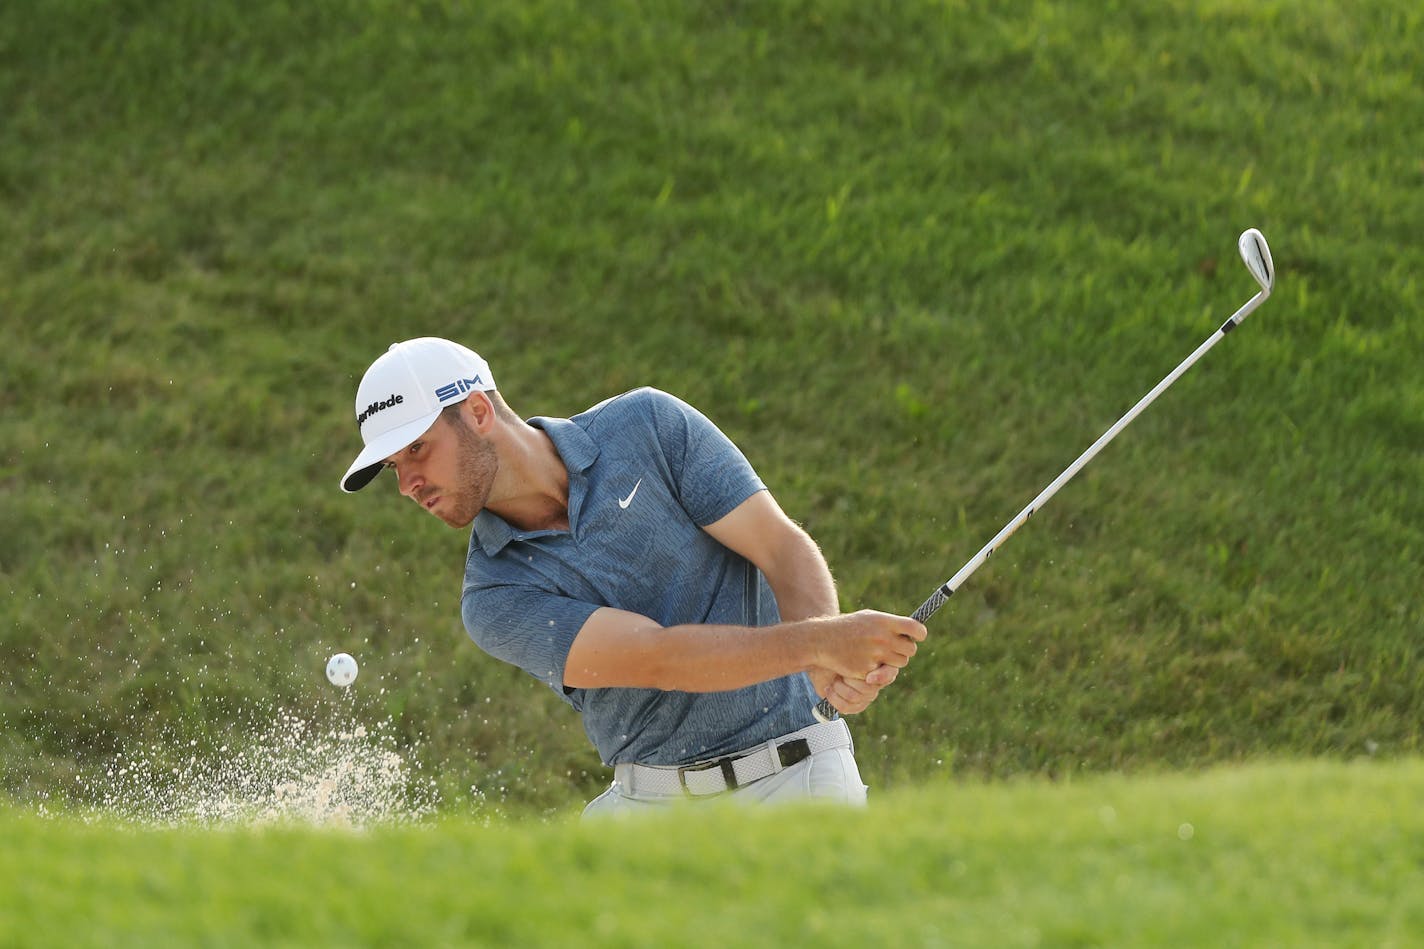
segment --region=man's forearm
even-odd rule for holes
[[[645,687],[692,692],[712,692],[741,688],[810,669],[816,658],[816,631],[810,627],[816,621],[799,621],[770,627],[749,627],[714,625],[685,625],[666,628],[649,637],[648,643],[631,673],[643,678]]]
[[[766,627],[690,624],[665,628],[644,616],[605,607],[589,617],[572,645],[565,663],[564,685],[574,688],[620,687],[701,692],[733,690],[817,667],[838,675],[860,677],[886,663],[902,668],[914,652],[914,640],[923,636],[922,627],[910,620],[871,611],[785,622]]]
[[[685,624],[664,628],[644,616],[604,607],[591,615],[570,650],[565,666],[564,685],[583,688],[623,687],[700,692],[732,690],[807,670],[818,660],[818,641],[826,635],[817,629],[813,619],[760,627],[713,624]]]

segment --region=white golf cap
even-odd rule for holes
[[[355,415],[365,446],[340,481],[342,490],[351,494],[365,486],[378,475],[385,459],[408,446],[428,430],[444,407],[464,400],[470,391],[488,391],[496,388],[487,362],[474,351],[446,339],[423,337],[397,343],[373,362],[363,377],[355,398]]]

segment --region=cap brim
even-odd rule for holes
[[[435,422],[443,409],[438,408],[427,415],[406,423],[379,436],[364,447],[341,480],[341,489],[347,493],[354,493],[367,485],[380,473],[385,459],[405,448],[426,432]]]

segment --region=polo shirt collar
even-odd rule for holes
[[[535,417],[527,420],[528,424],[545,432],[551,439],[569,474],[569,518],[572,527],[586,490],[586,479],[581,476],[594,464],[600,453],[599,447],[580,425],[567,419]],[[486,510],[481,510],[473,522],[473,531],[475,539],[489,556],[494,556],[513,540],[559,532],[545,530],[525,531],[515,529],[502,518]]]

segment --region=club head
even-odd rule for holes
[[[1241,234],[1238,240],[1238,249],[1245,264],[1265,294],[1269,295],[1274,285],[1274,266],[1269,248],[1263,235],[1256,228],[1249,228]]]

